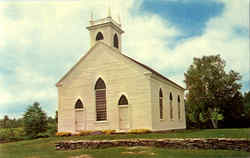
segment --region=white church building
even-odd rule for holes
[[[110,15],[106,18],[97,20],[91,20],[90,24],[87,28],[90,34],[90,48],[86,54],[58,81],[56,85],[58,90],[58,132],[77,132],[83,130],[101,130],[110,129],[118,131],[126,131],[132,129],[148,129],[154,131],[178,129],[186,129],[184,98],[184,88],[147,66],[127,56],[121,52],[122,44],[122,35],[124,32],[121,27],[121,24],[113,20]]]

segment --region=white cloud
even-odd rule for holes
[[[112,6],[112,15],[118,15],[118,9],[125,12],[120,16],[123,17],[128,14],[128,10],[132,5],[140,3],[140,0],[135,3],[131,0],[127,1],[121,7],[120,2],[114,1],[108,4],[108,1],[95,1],[87,2],[85,1],[59,2],[55,1],[49,2],[8,2],[0,3],[0,33],[2,33],[0,37],[0,68],[1,66],[0,74],[1,82],[0,93],[1,97],[0,106],[1,111],[0,115],[5,115],[4,110],[19,108],[18,106],[22,106],[31,104],[36,101],[46,104],[48,100],[51,104],[44,107],[46,111],[53,115],[56,108],[57,94],[55,83],[89,48],[89,35],[85,27],[89,25],[88,21],[92,10],[95,18],[104,18],[107,14],[108,5]],[[6,73],[5,70],[10,71]]]
[[[247,74],[248,70],[249,48],[249,39],[245,37],[235,34],[234,31],[235,27],[240,27],[248,29],[249,20],[249,7],[249,1],[245,0],[241,2],[232,0],[228,1],[221,1],[225,4],[225,9],[221,16],[216,17],[207,22],[206,27],[204,33],[200,36],[196,37],[192,37],[184,41],[176,46],[176,48],[172,49],[163,44],[168,41],[155,36],[156,34],[155,30],[151,32],[146,31],[143,33],[144,29],[141,30],[140,34],[145,34],[152,38],[153,43],[151,45],[149,40],[141,40],[139,45],[136,46],[134,51],[131,50],[134,56],[139,56],[136,58],[144,59],[144,62],[148,63],[154,66],[157,61],[157,66],[155,68],[161,71],[181,70],[186,71],[189,65],[192,63],[193,57],[200,57],[204,55],[211,55],[220,54],[222,58],[226,60],[227,64],[227,70],[232,69],[242,74]],[[161,27],[168,27],[165,25],[155,25],[154,29],[158,29],[162,32]],[[179,74],[172,76],[172,74],[168,77],[173,78],[181,78],[179,77],[173,77],[175,76],[179,76]],[[245,75],[243,78],[244,81],[250,79]],[[155,40],[158,46],[154,45]],[[138,36],[137,32],[134,36]],[[184,75],[182,79],[184,79]]]
[[[165,49],[166,51],[166,45],[168,44],[168,40],[180,34],[178,30],[175,28],[163,22],[163,21],[159,16],[153,15],[148,15],[150,16],[139,17],[135,17],[131,18],[128,22],[129,25],[127,27],[124,42],[124,49],[126,53],[130,54],[130,55],[138,58],[143,61],[153,61],[158,58],[159,57],[156,57],[161,55],[161,53],[166,54]]]

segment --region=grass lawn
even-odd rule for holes
[[[108,136],[100,135],[96,136],[68,137],[55,137],[39,139],[22,141],[3,144],[0,144],[0,158],[123,158],[163,158],[227,158],[250,158],[250,153],[240,151],[218,150],[181,150],[157,148],[147,147],[122,147],[93,150],[57,151],[55,149],[55,142],[63,140],[92,139],[90,140],[99,139],[114,139],[137,138],[199,138],[197,137],[206,138],[214,138],[218,137],[235,138],[245,138],[250,137],[250,129],[218,129],[214,130],[189,130],[181,132],[166,133],[162,134],[157,133],[143,134],[137,135],[133,134],[125,135],[127,134],[107,135]],[[81,155],[83,157],[78,157]]]
[[[250,153],[237,151],[216,150],[179,150],[158,148],[144,147],[122,147],[93,150],[85,150],[63,151],[56,151],[54,144],[55,140],[47,138],[49,139],[41,139],[24,141],[2,144],[0,146],[0,157],[3,158],[140,158],[138,157],[145,158],[188,158],[245,158],[250,157]],[[81,155],[83,157],[76,157]]]

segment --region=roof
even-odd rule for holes
[[[86,54],[82,57],[81,58],[65,75],[56,83],[56,86],[60,86],[61,81],[63,81],[67,76],[81,61],[86,58],[86,57],[94,48],[95,47],[100,43],[104,44],[105,45],[115,51],[122,55],[124,57],[138,65],[148,70],[154,74],[169,82],[182,89],[184,90],[186,89],[176,83],[172,81],[163,75],[158,72],[154,70],[148,66],[139,62],[134,59],[123,54],[117,49],[114,48],[108,45],[103,42],[100,41],[91,48],[90,49]]]
[[[56,84],[57,87],[60,86],[62,81],[68,76],[70,72],[72,72],[75,67],[80,64],[81,61],[86,58],[89,54],[100,42],[99,42],[96,44],[91,48],[90,48],[86,54],[80,58],[80,60],[68,71],[67,72],[64,76],[63,74],[63,78],[62,76],[61,78]]]
[[[163,75],[153,69],[146,65],[139,62],[134,59],[127,56],[123,54],[122,55],[132,61],[148,70],[154,74],[166,80],[180,88],[184,90],[186,89],[176,83],[172,81]]]

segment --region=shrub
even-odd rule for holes
[[[49,134],[47,133],[39,133],[34,137],[37,138],[48,138],[49,136]]]
[[[90,134],[94,132],[95,131],[89,130],[84,130],[80,131],[77,135],[82,136],[90,135]]]
[[[25,134],[24,128],[15,128],[14,131],[14,135],[17,136],[25,136],[26,132]]]
[[[103,133],[107,135],[113,134],[117,131],[113,130],[102,130]]]
[[[7,140],[10,136],[9,130],[7,129],[1,129],[0,132],[0,140]]]
[[[132,129],[131,131],[130,129],[128,133],[134,134],[138,134],[151,133],[151,130],[147,129]]]
[[[63,137],[66,136],[71,136],[73,134],[70,132],[57,132],[56,135],[57,136]]]
[[[49,123],[48,126],[48,128],[46,132],[45,133],[50,136],[55,136],[57,132],[57,124],[55,123]]]
[[[3,141],[13,141],[26,139],[24,138],[25,132],[23,128],[7,128],[5,129],[0,129],[0,140]]]
[[[95,130],[91,132],[90,135],[98,135],[105,134],[100,130]]]

